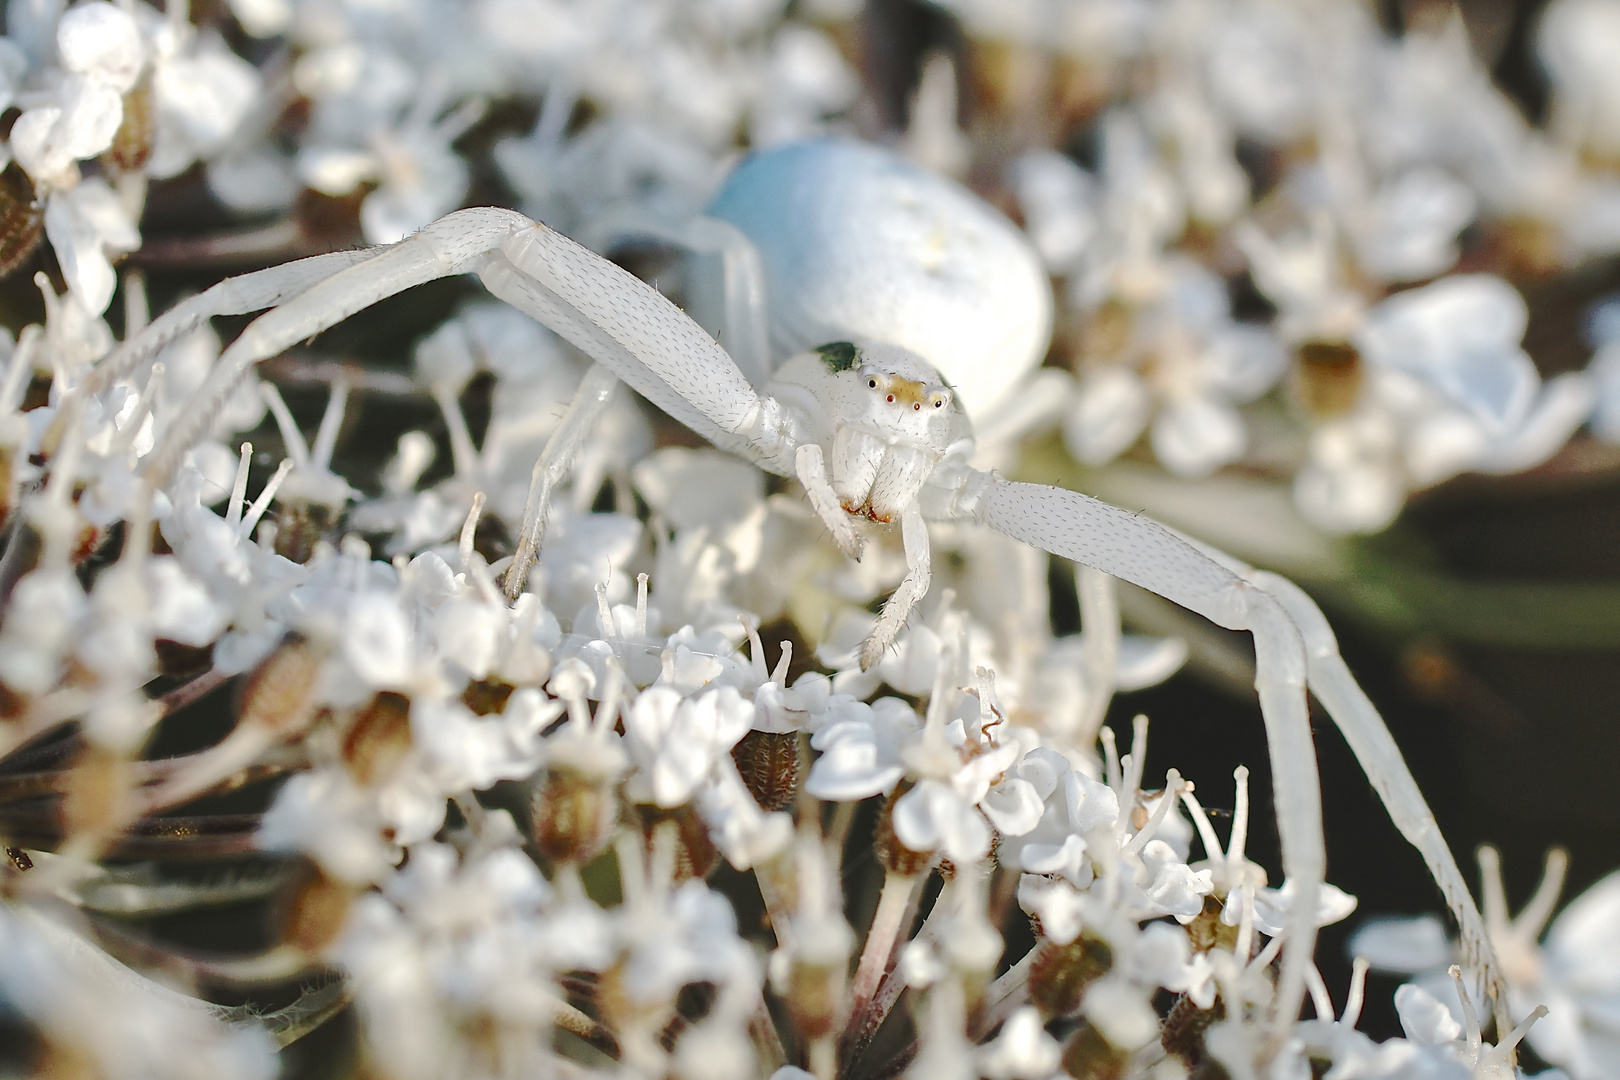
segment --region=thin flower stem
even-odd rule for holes
[[[858,965],[851,993],[850,1025],[846,1035],[857,1039],[866,1022],[879,986],[908,923],[907,914],[913,910],[913,902],[923,875],[906,875],[890,872],[885,877],[878,904]]]
[[[232,674],[215,668],[204,672],[159,698],[166,717],[205,696],[232,678]]]
[[[775,1023],[764,1000],[761,995],[749,1020],[748,1028],[750,1039],[765,1071],[773,1071],[789,1062]]]
[[[994,981],[986,992],[982,1006],[968,1028],[969,1038],[976,1042],[984,1038],[1028,999],[1028,976],[1038,949],[1033,948],[1016,963]]]

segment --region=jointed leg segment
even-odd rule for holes
[[[902,535],[907,563],[907,573],[883,607],[877,624],[862,646],[860,660],[861,670],[869,670],[882,660],[883,655],[895,640],[914,607],[927,593],[931,578],[931,557],[926,523],[916,502],[908,504],[901,517]]]
[[[1306,703],[1307,682],[1326,706],[1402,834],[1421,852],[1461,928],[1465,952],[1483,971],[1487,986],[1500,995],[1501,977],[1480,916],[1430,812],[1381,719],[1346,669],[1324,616],[1301,590],[1275,575],[1261,574],[1209,551],[1153,521],[1064,489],[1007,482],[991,477],[968,512],[1007,535],[1142,586],[1229,628],[1251,631],[1256,643],[1256,677],[1273,768],[1276,809],[1286,870],[1295,887],[1278,990],[1278,1023],[1291,1023],[1303,998],[1305,972],[1316,936],[1314,897],[1325,871],[1319,783]]]
[[[795,457],[796,474],[805,490],[812,507],[831,533],[836,544],[848,557],[856,561],[860,560],[865,542],[851,516],[844,511],[829,478],[822,449],[818,443],[808,442],[798,446]]]

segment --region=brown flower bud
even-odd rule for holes
[[[274,549],[276,553],[296,563],[305,563],[312,557],[317,544],[335,524],[336,512],[332,507],[300,500],[285,503],[276,519]]]
[[[780,996],[794,1023],[796,1031],[801,1038],[812,1040],[831,1034],[846,1010],[846,962],[833,965],[794,962],[791,966]]]
[[[1083,1022],[1065,1045],[1062,1057],[1062,1068],[1071,1076],[1085,1080],[1124,1080],[1132,1055],[1114,1047],[1088,1022]]]
[[[31,183],[17,164],[13,163],[0,172],[0,277],[7,276],[28,261],[43,240],[43,208],[36,203]]]
[[[1292,374],[1291,388],[1296,401],[1307,414],[1318,419],[1332,419],[1349,411],[1360,398],[1365,366],[1357,349],[1346,342],[1309,341],[1298,346]]]
[[[600,853],[611,839],[618,815],[618,797],[611,777],[588,773],[565,765],[551,765],[544,770],[532,802],[531,822],[535,844],[550,860],[563,863],[584,864]]]
[[[314,692],[321,668],[327,657],[327,649],[315,643],[295,636],[290,636],[244,680],[238,714],[240,727],[260,725],[283,736],[295,735],[308,726],[318,710]]]
[[[676,883],[693,878],[706,878],[718,863],[720,853],[710,838],[707,827],[691,805],[687,804],[673,809],[664,809],[647,805],[636,806],[649,851],[657,826],[668,820],[676,825],[677,839],[674,878]]]
[[[801,735],[797,732],[767,732],[754,730],[747,733],[732,750],[733,758],[745,783],[763,810],[770,811],[782,810],[793,802],[798,793],[801,774]]]
[[[381,692],[351,717],[342,744],[342,760],[356,782],[365,787],[383,780],[392,774],[412,747],[409,722],[410,700],[402,695],[391,692]]]
[[[895,834],[893,823],[893,806],[912,785],[903,780],[885,800],[876,825],[873,842],[875,853],[883,866],[891,872],[909,877],[920,873],[927,869],[932,859],[932,852],[917,852],[905,846]]]
[[[490,678],[470,682],[462,695],[462,702],[476,715],[484,716],[496,714],[503,711],[509,698],[517,687],[495,678]]]
[[[1193,949],[1202,953],[1215,949],[1231,952],[1235,948],[1239,927],[1225,924],[1221,919],[1224,904],[1221,898],[1211,895],[1204,898],[1202,910],[1185,928]]]
[[[1192,1074],[1198,1075],[1211,1061],[1205,1045],[1205,1034],[1213,1024],[1225,1018],[1224,1004],[1218,998],[1211,1009],[1199,1009],[1184,992],[1178,998],[1164,1022],[1161,1031],[1161,1043],[1166,1053],[1179,1056]]]
[[[150,80],[143,80],[124,95],[122,120],[106,156],[120,170],[131,172],[141,169],[151,157],[155,128]]]
[[[355,893],[349,886],[331,879],[312,864],[308,864],[308,871],[299,877],[282,909],[280,922],[283,941],[307,954],[318,955],[342,932]]]
[[[1036,946],[1037,951],[1029,972],[1029,988],[1031,1000],[1048,1017],[1068,1017],[1078,1014],[1087,987],[1112,968],[1112,950],[1104,941],[1082,935],[1070,943],[1061,945],[1045,940]]]

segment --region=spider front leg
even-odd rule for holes
[[[1149,589],[1229,629],[1251,631],[1256,645],[1256,683],[1265,722],[1284,868],[1294,888],[1272,1022],[1279,1037],[1299,1014],[1316,936],[1316,897],[1325,876],[1325,854],[1317,763],[1311,738],[1305,689],[1306,663],[1303,638],[1278,601],[1161,524],[1080,494],[1059,488],[1004,481],[989,474],[968,472],[960,489],[956,509],[1014,538]]]
[[[511,236],[480,263],[478,275],[492,293],[547,325],[673,418],[718,447],[747,458],[780,475],[793,475],[794,452],[799,444],[790,415],[771,398],[761,398],[730,357],[706,332],[653,288],[621,268],[546,227],[539,225]]]
[[[900,521],[907,564],[907,574],[884,605],[876,625],[861,647],[859,662],[862,670],[869,670],[879,663],[900,632],[914,607],[928,591],[931,578],[931,557],[926,523],[917,502],[911,501],[902,512]]]
[[[178,303],[103,357],[81,385],[84,392],[99,393],[171,342],[216,316],[241,315],[273,307],[296,297],[335,274],[373,257],[384,249],[360,249],[323,254],[223,280],[208,289]]]
[[[1462,931],[1465,956],[1477,965],[1494,997],[1501,994],[1502,976],[1477,909],[1427,805],[1380,716],[1349,673],[1321,610],[1296,586],[1275,575],[1259,573],[1147,519],[1074,492],[970,473],[959,487],[956,508],[1017,539],[1145,587],[1225,627],[1250,631],[1255,636],[1257,681],[1274,772],[1274,788],[1285,869],[1296,888],[1278,990],[1278,1023],[1288,1023],[1297,1014],[1315,932],[1313,897],[1323,878],[1324,857],[1317,762],[1312,748],[1304,690],[1308,684],[1327,709],[1400,831],[1424,858]]]
[[[844,511],[827,471],[823,449],[819,443],[807,442],[798,447],[795,456],[795,473],[805,490],[807,498],[817,515],[826,526],[840,550],[851,559],[858,562],[862,557],[865,541],[854,523],[853,517]]]
[[[413,286],[470,270],[514,233],[538,227],[516,212],[492,208],[475,208],[450,214],[397,244],[362,254],[360,261],[321,278],[250,324],[222,355],[179,419],[163,436],[145,468],[146,477],[155,487],[165,486],[186,451],[200,438],[240,377],[256,364],[380,301]],[[221,284],[240,288],[244,279]],[[336,262],[315,266],[317,274]],[[272,276],[263,283],[279,284]]]
[[[1499,1032],[1512,1030],[1515,1021],[1508,1014],[1506,987],[1487,932],[1465,880],[1395,742],[1376,709],[1347,668],[1326,618],[1312,599],[1293,582],[1270,572],[1253,571],[1250,578],[1276,597],[1302,632],[1306,647],[1310,689],[1327,710],[1374,787],[1396,827],[1422,857],[1459,924],[1463,961],[1483,974],[1485,990],[1493,1004]]]

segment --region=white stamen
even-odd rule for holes
[[[252,443],[244,441],[240,446],[240,455],[232,492],[225,516],[226,524],[239,527],[246,505],[246,495],[252,451]]]
[[[336,442],[345,412],[350,389],[349,379],[340,376],[334,383],[310,452],[311,463],[315,468],[325,471],[329,469]]]
[[[607,597],[606,583],[597,583],[595,587],[595,593],[598,609],[598,616],[601,632],[604,636],[604,640],[617,641],[618,637],[616,624]]]
[[[260,394],[272,414],[284,443],[288,459],[292,461],[294,467],[302,469],[309,467],[310,457],[307,445],[277,387],[268,382],[261,382],[259,386]]]
[[[791,664],[792,652],[791,641],[784,639],[781,643],[778,663],[770,675],[770,681],[786,688],[789,668]]]
[[[1188,808],[1195,827],[1205,850],[1206,858],[1212,861],[1224,860],[1223,849],[1215,832],[1208,819],[1208,814],[1193,793],[1190,785],[1181,792],[1182,801]]]
[[[1236,788],[1233,816],[1233,825],[1226,856],[1228,875],[1233,876],[1240,874],[1245,864],[1246,841],[1249,821],[1249,798],[1248,781],[1249,771],[1246,766],[1239,765],[1233,772]]]
[[[6,368],[3,380],[0,384],[0,414],[17,410],[26,387],[26,382],[33,371],[32,358],[43,330],[36,324],[30,324],[20,332]]]
[[[465,520],[459,536],[458,549],[459,565],[464,572],[470,568],[474,551],[475,534],[485,502],[485,494],[480,490],[474,494],[469,512]]]
[[[1482,1039],[1479,1022],[1473,1003],[1463,981],[1460,967],[1452,964],[1447,971],[1454,982],[1463,1015],[1464,1034],[1469,1048],[1469,1064],[1473,1065],[1479,1062]]]
[[[1099,739],[1103,745],[1105,783],[1117,792],[1123,787],[1123,781],[1117,751],[1116,736],[1111,728],[1104,726],[1099,732]]]
[[[1357,956],[1352,962],[1352,975],[1345,1008],[1339,1023],[1348,1028],[1354,1028],[1359,1019],[1365,998],[1366,978],[1370,965],[1366,958]]]
[[[1543,877],[1533,897],[1512,924],[1513,932],[1529,943],[1539,938],[1553,912],[1563,885],[1568,865],[1568,854],[1563,848],[1554,848],[1548,852]]]
[[[249,537],[267,510],[283,482],[295,466],[292,458],[284,458],[258,497],[248,509],[241,522],[237,534],[239,541]]]
[[[445,388],[434,388],[433,396],[446,420],[455,473],[458,478],[466,479],[474,477],[478,470],[479,458],[464,416],[455,397]]]
[[[1134,855],[1144,847],[1164,820],[1176,802],[1176,797],[1180,790],[1183,782],[1178,771],[1171,768],[1166,775],[1166,790],[1164,796],[1160,798],[1149,820],[1122,849],[1124,854]]]
[[[1508,1034],[1500,1043],[1483,1054],[1480,1066],[1487,1066],[1506,1063],[1518,1045],[1525,1037],[1532,1026],[1539,1020],[1548,1015],[1549,1009],[1543,1004],[1538,1004],[1529,1015]],[[1478,1071],[1483,1074],[1486,1070],[1482,1069]]]
[[[638,639],[645,638],[647,634],[647,616],[649,575],[645,572],[637,574],[637,591],[635,611],[635,633]]]
[[[1332,1021],[1335,1015],[1331,996],[1318,968],[1313,963],[1306,966],[1306,981],[1312,1004],[1318,1019]]]
[[[151,365],[145,382],[142,387],[134,407],[130,410],[128,418],[119,430],[114,449],[121,451],[129,448],[143,427],[146,418],[151,409],[152,400],[159,388],[166,369],[162,362],[156,362]]]
[[[140,271],[131,270],[123,276],[124,295],[124,340],[128,341],[145,329],[150,320],[150,314],[144,276]]]

